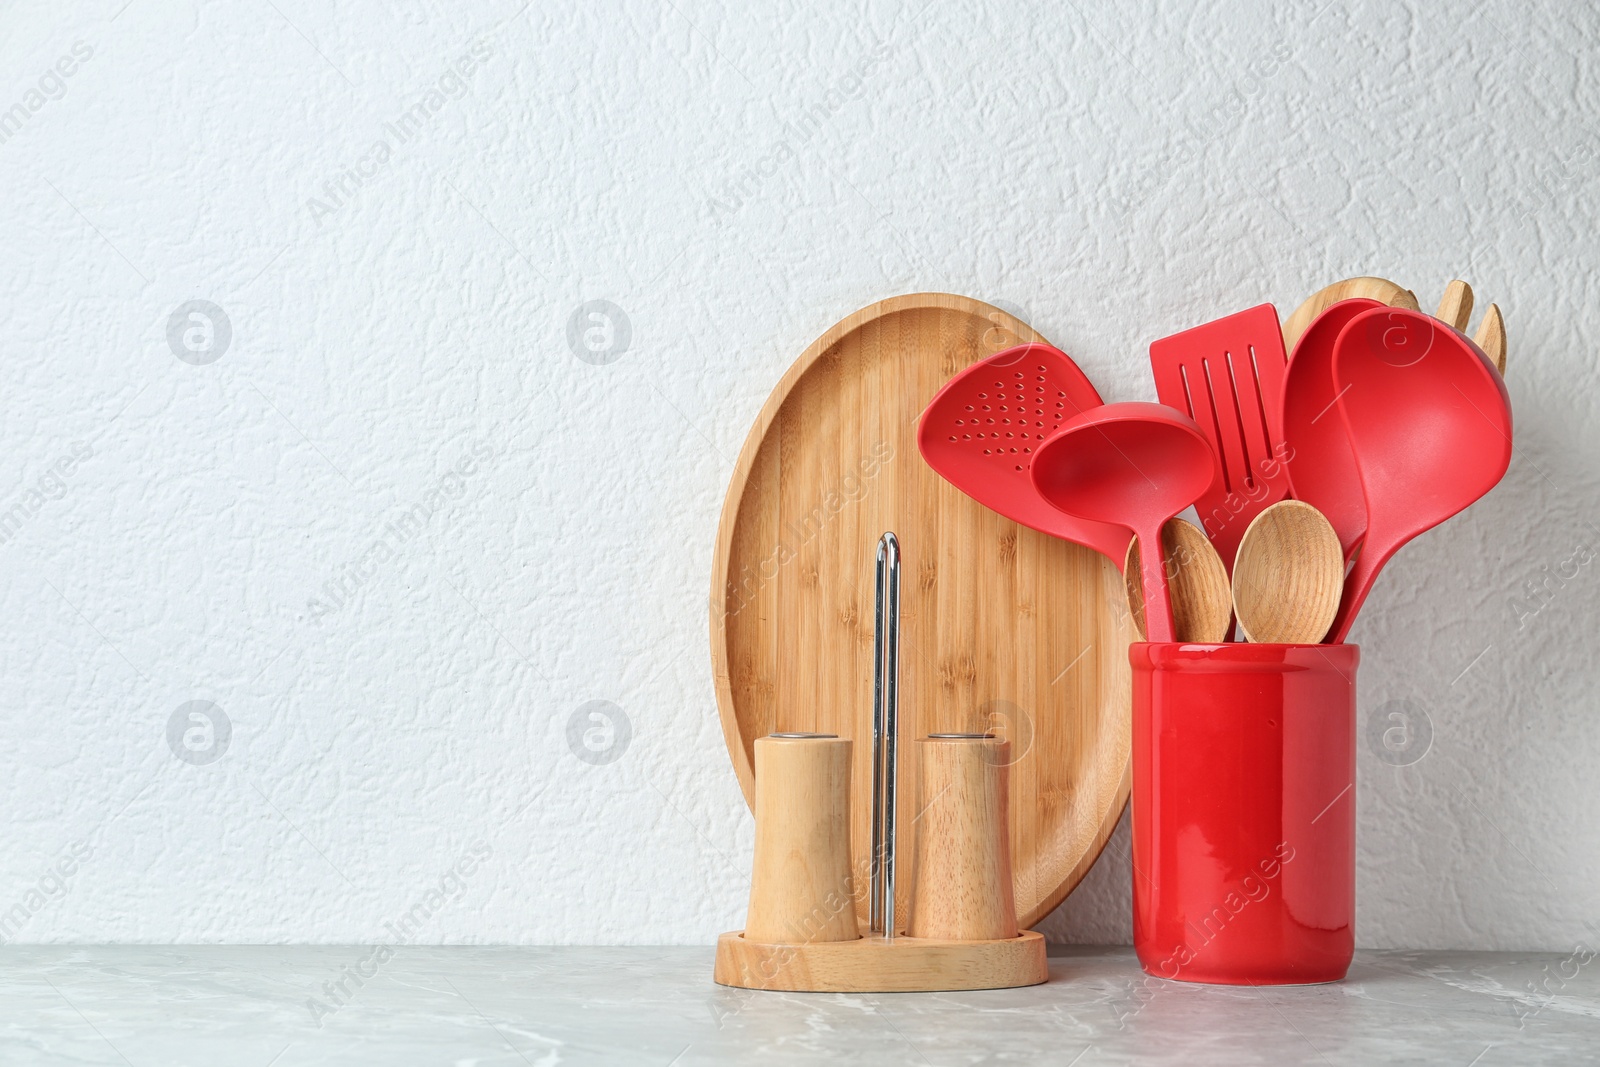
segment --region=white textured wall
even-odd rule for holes
[[[1014,310],[1075,355],[1110,399],[1151,399],[1147,341],[1267,298],[1286,311],[1322,283],[1364,272],[1396,278],[1430,303],[1455,275],[1506,311],[1519,457],[1494,495],[1393,562],[1359,623],[1365,713],[1405,712],[1432,732],[1394,767],[1362,745],[1359,939],[1373,946],[1569,948],[1600,935],[1600,712],[1597,375],[1596,16],[1592,5],[1304,3],[1173,5],[798,4],[478,3],[111,2],[89,6],[34,2],[6,15],[0,109],[21,105],[0,147],[6,340],[0,430],[3,674],[0,917],[11,940],[701,942],[741,922],[752,831],[716,725],[704,619],[714,528],[733,459],[765,395],[806,343],[846,313],[883,296],[927,289],[971,294]],[[1058,938],[1127,939],[1126,828],[1048,930]],[[574,332],[568,320],[592,299],[620,307],[631,335]],[[210,343],[179,310],[196,299],[219,307]],[[584,735],[592,700],[614,703],[615,732]],[[826,118],[809,137],[785,124],[818,107]],[[189,701],[218,707],[209,738]]]

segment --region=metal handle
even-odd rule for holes
[[[900,547],[894,532],[884,532],[877,546],[876,566],[873,737],[873,789],[870,928],[891,940],[895,935],[895,874],[897,745],[898,727],[898,657],[900,601]]]

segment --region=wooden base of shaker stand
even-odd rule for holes
[[[717,942],[714,977],[719,984],[741,988],[809,992],[917,992],[1007,988],[1044,983],[1048,976],[1045,938],[1035,931],[1023,931],[1017,938],[977,941],[923,939],[898,936],[890,941],[877,934],[850,941],[785,944],[747,941],[740,930],[722,934]]]

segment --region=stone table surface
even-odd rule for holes
[[[0,969],[0,1064],[222,1065],[252,1067],[340,1064],[422,1065],[803,1063],[940,1065],[1002,1063],[1231,1065],[1429,1063],[1469,1066],[1600,1063],[1600,968],[1587,946],[1568,954],[1453,952],[1362,952],[1344,983],[1298,988],[1206,987],[1145,978],[1127,947],[1053,949],[1048,984],[1026,989],[936,994],[837,995],[748,992],[712,984],[712,948],[250,946],[11,946]]]

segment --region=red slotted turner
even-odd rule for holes
[[[918,450],[938,474],[979,503],[1016,522],[1046,534],[1085,545],[1109,557],[1121,570],[1131,535],[1125,527],[1073,516],[1059,511],[1039,495],[1029,474],[1035,451],[1065,421],[1103,402],[1085,375],[1065,353],[1046,344],[1032,343],[1013,347],[967,367],[943,386],[921,415],[918,432]]]
[[[1280,404],[1287,362],[1278,315],[1272,304],[1264,304],[1153,342],[1149,350],[1159,401],[1194,418],[1220,460],[1212,486],[1195,502],[1202,525],[1231,574],[1238,546],[1253,518],[1288,495],[1288,476],[1275,444],[1281,441]]]

